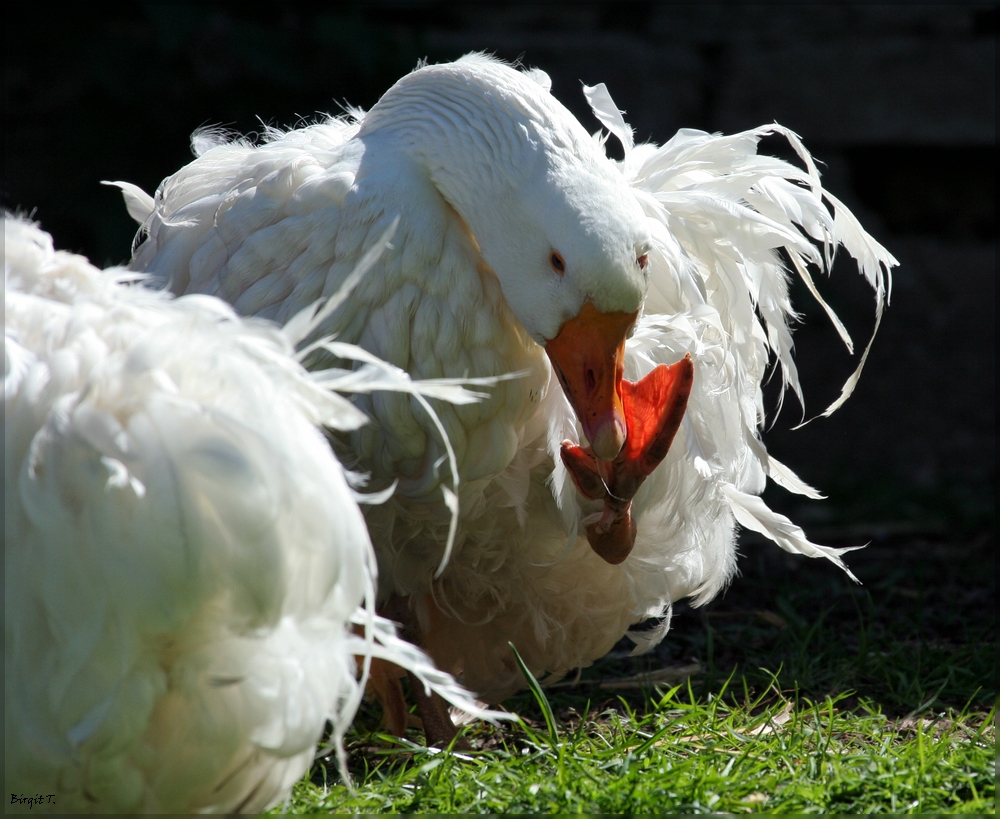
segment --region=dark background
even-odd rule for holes
[[[553,92],[595,131],[579,86],[604,81],[640,138],[663,142],[682,126],[730,132],[776,121],[796,131],[823,165],[827,186],[902,263],[895,273],[892,300],[862,380],[850,402],[834,415],[791,433],[801,414],[792,398],[766,438],[772,452],[832,497],[827,503],[804,502],[770,490],[769,501],[792,514],[817,539],[867,539],[921,532],[993,531],[995,510],[995,5],[677,5],[643,2],[460,5],[424,2],[396,3],[231,5],[79,4],[69,9],[41,3],[5,9],[3,118],[4,144],[3,207],[31,214],[54,235],[58,247],[84,253],[101,266],[126,261],[135,229],[116,191],[97,184],[104,179],[132,181],[151,193],[162,178],[190,160],[189,135],[199,125],[222,124],[242,133],[258,132],[263,122],[286,126],[349,103],[367,108],[420,58],[443,62],[478,48],[545,69],[553,78]],[[809,417],[829,404],[856,363],[804,291],[797,300],[806,322],[795,334]],[[846,263],[822,286],[862,350],[874,324],[872,292]]]

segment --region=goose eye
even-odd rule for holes
[[[553,251],[550,257],[550,263],[552,267],[557,273],[561,275],[565,273],[565,263],[561,255],[557,252]]]
[[[641,270],[645,270],[648,262],[648,254],[643,254],[636,259],[637,263],[640,269]]]

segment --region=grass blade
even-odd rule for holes
[[[530,671],[522,659],[513,643],[508,642],[517,663],[535,699],[542,711],[553,747],[557,746],[559,739],[554,715],[550,704],[538,681]]]

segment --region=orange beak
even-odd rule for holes
[[[548,341],[545,348],[569,401],[580,421],[595,457],[610,462],[618,455],[627,437],[627,429],[621,396],[621,382],[623,377],[625,342],[628,331],[636,321],[638,313],[600,313],[588,300],[576,317],[565,322],[555,337]]]

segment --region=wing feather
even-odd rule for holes
[[[764,413],[762,387],[770,355],[780,365],[784,387],[804,401],[794,359],[789,323],[797,318],[788,295],[788,272],[781,253],[826,313],[850,352],[854,347],[847,330],[818,290],[813,271],[829,274],[837,247],[844,247],[874,291],[876,304],[874,332],[839,397],[822,413],[827,416],[845,402],[857,384],[891,291],[891,269],[898,261],[866,232],[843,204],[823,188],[815,163],[795,133],[776,124],[726,136],[685,129],[662,146],[628,144],[629,131],[606,89],[588,95],[596,115],[627,147],[620,167],[649,218],[656,252],[650,257],[650,292],[645,309],[651,327],[660,326],[656,339],[642,341],[647,350],[655,343],[668,344],[672,335],[682,332],[677,320],[694,309],[715,313],[715,318],[696,333],[696,381],[685,420],[688,455],[698,475],[715,482],[739,524],[765,535],[786,550],[831,560],[846,570],[838,551],[810,543],[798,527],[770,510],[756,494],[763,488],[756,476],[765,474],[790,491],[818,499],[819,493],[768,454],[758,434]],[[709,354],[722,356],[730,392],[707,394],[697,375],[705,372]],[[756,153],[759,141],[765,136],[783,136],[803,166]],[[665,317],[657,326],[654,313]],[[706,335],[708,325],[718,331]]]

